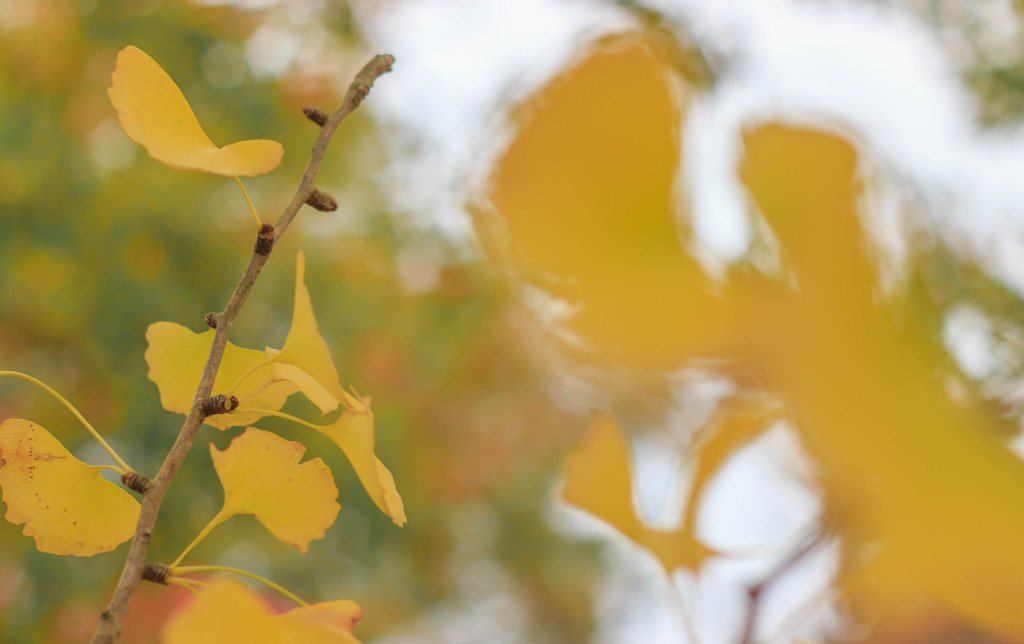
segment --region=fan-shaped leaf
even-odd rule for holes
[[[278,377],[290,380],[315,404],[325,413],[336,409],[343,394],[337,371],[332,361],[328,347],[320,332],[312,306],[309,292],[304,282],[305,262],[304,253],[300,250],[296,258],[295,295],[292,324],[281,352],[268,352],[279,365],[283,363],[297,368],[278,369]]]
[[[632,482],[627,444],[616,422],[607,414],[595,413],[592,417],[581,445],[567,463],[566,483],[562,493],[563,499],[609,524],[636,543],[649,549],[668,571],[681,567],[697,573],[705,561],[717,553],[700,542],[687,526],[675,531],[663,531],[646,527],[637,516],[632,503]]]
[[[9,419],[0,424],[0,484],[7,510],[5,518],[13,524],[25,524],[24,534],[35,538],[37,550],[53,554],[87,556],[111,550],[132,537],[140,509],[139,504],[128,492],[103,478],[101,474],[103,468],[83,463],[70,454],[59,441],[43,428],[27,420]]]
[[[128,46],[119,53],[108,93],[124,129],[129,138],[145,147],[153,158],[175,168],[201,171],[226,176],[259,176],[276,169],[285,153],[279,142],[267,140],[245,140],[222,147],[216,146],[204,132],[187,101],[176,84],[152,58],[136,47]]]
[[[375,421],[367,399],[361,399],[344,392],[342,400],[346,407],[345,411],[333,424],[319,429],[341,448],[352,465],[365,489],[377,506],[399,526],[403,526],[407,522],[402,500],[396,488],[392,474],[375,455]]]
[[[318,458],[299,464],[306,447],[300,443],[286,440],[272,433],[249,427],[222,452],[211,446],[211,456],[225,492],[225,503],[213,523],[219,523],[236,514],[252,514],[278,539],[301,552],[306,552],[310,541],[321,538],[336,519],[340,506],[335,500],[338,494],[330,469]]]
[[[353,602],[345,600],[320,603],[294,609],[282,614],[274,615],[266,602],[255,592],[240,584],[224,578],[202,593],[190,604],[171,618],[162,634],[162,644],[222,644],[226,642],[245,642],[249,644],[359,644],[352,632],[352,626],[362,615],[362,609]]]
[[[198,334],[178,324],[169,322],[157,322],[149,326],[146,335],[148,346],[145,357],[149,367],[148,377],[159,387],[163,407],[170,411],[186,414],[190,411],[198,384],[213,341],[214,329]],[[289,382],[270,383],[274,378],[273,363],[264,352],[241,348],[228,342],[214,383],[213,394],[228,393],[231,387],[241,381],[234,393],[242,402],[233,413],[209,416],[203,422],[219,429],[249,424],[264,416],[245,409],[260,409],[279,410],[297,387]]]
[[[631,35],[602,40],[583,59],[553,80],[518,113],[514,137],[496,165],[489,182],[488,204],[477,209],[477,224],[485,240],[521,274],[574,306],[564,325],[588,350],[631,365],[650,368],[676,367],[683,359],[711,354],[723,338],[728,339],[733,328],[723,323],[730,306],[705,288],[709,280],[688,252],[678,224],[689,205],[677,181],[683,108],[671,78],[673,65],[655,37]]]

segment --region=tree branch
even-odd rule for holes
[[[791,552],[774,567],[770,571],[760,582],[748,588],[748,606],[741,636],[740,644],[754,644],[755,631],[762,599],[767,589],[776,583],[804,559],[819,547],[824,544],[830,533],[828,526],[822,525],[815,528],[801,540]]]
[[[395,58],[389,55],[378,55],[369,61],[355,77],[340,105],[322,126],[295,194],[274,225],[268,245],[266,231],[262,229],[246,269],[223,311],[216,315],[216,331],[190,413],[158,473],[144,493],[138,522],[122,573],[107,608],[103,613],[91,640],[92,644],[113,644],[121,634],[124,618],[141,579],[152,533],[162,501],[175,475],[189,451],[205,417],[203,404],[210,396],[231,329],[238,314],[268,258],[273,245],[284,233],[313,190],[313,183],[328,145],[341,121],[359,106],[378,77],[390,71]]]

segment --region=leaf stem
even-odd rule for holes
[[[177,567],[172,564],[171,569],[172,578],[178,575],[199,572],[225,572],[249,578],[262,583],[288,598],[300,606],[308,606],[308,603],[304,601],[295,594],[276,583],[259,575],[240,569],[231,567],[214,565],[204,565]]]
[[[198,580],[192,580],[174,577],[170,577],[165,580],[167,584],[180,586],[185,588],[194,594],[199,595],[199,590],[194,586],[199,585],[206,585],[205,583]]]
[[[261,409],[246,409],[242,411],[261,414],[267,416],[272,416],[282,418],[313,429],[322,430],[331,425],[326,425],[322,426],[311,423],[291,415],[280,411]]]
[[[248,206],[256,224],[257,228],[261,227],[263,223],[257,213],[239,177],[235,176],[234,178],[242,192]]]
[[[258,363],[243,373],[232,386],[228,392],[228,395],[232,395],[245,379],[255,372],[269,365],[273,364],[276,358],[268,358],[266,361]]]
[[[284,379],[271,379],[254,389],[244,396],[238,398],[240,405],[251,399],[272,386],[286,382]],[[237,410],[240,412],[249,411],[247,410]]]
[[[222,513],[218,513],[200,532],[178,557],[169,566],[173,568],[179,564],[192,549],[196,546],[218,525],[224,521],[226,517],[222,516]]]
[[[677,629],[684,637],[687,644],[700,644],[701,640],[699,636],[693,613],[687,603],[678,584],[678,578],[674,572],[668,572],[665,580],[669,603],[669,609]]]
[[[123,475],[134,470],[124,461],[102,437],[98,432],[71,403],[49,386],[37,379],[24,373],[13,371],[0,370],[0,376],[11,376],[23,379],[37,385],[45,390],[52,395],[68,409],[83,425],[120,466],[120,470],[111,466],[107,466]]]

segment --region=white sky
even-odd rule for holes
[[[957,39],[930,31],[905,10],[873,3],[778,0],[655,0],[651,3],[689,27],[690,35],[729,61],[715,91],[698,99],[684,135],[697,234],[712,253],[724,259],[742,253],[748,240],[743,202],[734,173],[742,124],[777,116],[814,122],[837,121],[859,136],[872,161],[905,182],[946,233],[966,241],[994,274],[1024,293],[1024,194],[1018,174],[1024,171],[1024,131],[1020,126],[984,131],[974,124],[974,100],[962,85],[950,51]],[[424,227],[439,228],[457,239],[471,239],[471,228],[462,207],[468,188],[484,174],[503,143],[494,139],[508,98],[522,96],[559,70],[574,48],[593,35],[622,28],[629,21],[605,4],[572,0],[412,0],[360,6],[374,48],[397,56],[396,72],[376,87],[368,107],[391,126],[391,142],[408,159],[387,182],[405,188],[395,194],[396,203]],[[783,431],[774,431],[728,465],[710,493],[702,529],[713,545],[746,547],[775,542],[785,552],[787,538],[798,535],[815,513],[815,501],[784,475],[779,454],[793,452]],[[598,600],[599,642],[679,642],[661,579],[646,557],[606,529],[560,508],[551,520],[567,532],[615,541],[608,578]],[[700,584],[699,629],[705,644],[735,641],[744,600],[741,590],[773,561],[772,556],[716,565]],[[1016,56],[1020,26],[1007,0],[938,3],[946,10],[960,11],[982,32],[989,57]],[[768,603],[764,638],[804,598],[820,589],[832,566],[827,551],[811,561]],[[662,508],[672,486],[674,465],[663,445],[634,444],[640,462],[641,508]]]

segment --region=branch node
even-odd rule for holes
[[[306,118],[321,127],[325,125],[329,117],[329,115],[323,110],[314,106],[304,106],[302,111]]]
[[[129,471],[122,475],[121,480],[126,487],[140,494],[146,494],[144,493],[153,486],[152,481],[146,477],[134,471]]]
[[[215,329],[217,328],[217,324],[219,313],[215,312],[210,312],[204,317],[204,321],[210,328]]]
[[[171,570],[169,565],[162,563],[149,561],[144,564],[141,579],[165,585],[169,584],[166,579],[170,576]]]
[[[219,395],[209,396],[203,399],[200,404],[200,408],[204,416],[208,416],[232,412],[239,404],[237,397],[224,394],[217,394]]]
[[[275,238],[275,230],[273,225],[268,223],[263,223],[259,230],[257,239],[254,246],[254,253],[266,256],[270,253],[273,247]]]
[[[305,203],[322,212],[332,212],[338,209],[338,204],[335,198],[326,192],[313,188]]]

